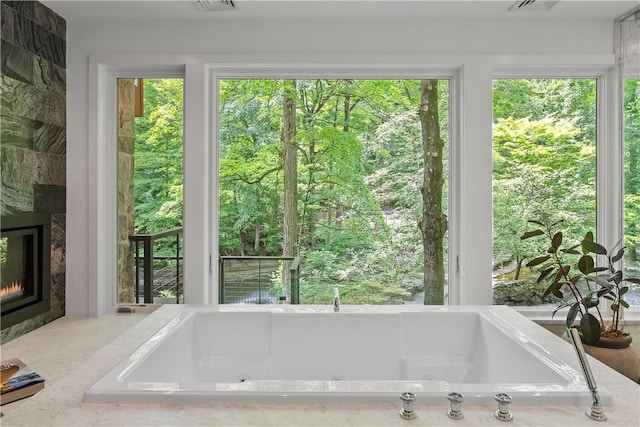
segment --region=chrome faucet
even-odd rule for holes
[[[333,306],[334,312],[339,312],[340,310],[340,302],[339,291],[337,287],[334,287]]]
[[[568,330],[580,364],[584,374],[587,385],[591,393],[593,402],[591,407],[586,410],[586,415],[591,419],[598,421],[603,421],[607,419],[603,412],[595,379],[590,368],[584,348],[577,327],[572,327]]]

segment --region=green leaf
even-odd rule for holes
[[[622,300],[621,299],[620,304],[624,306],[622,307],[629,308],[629,304],[624,300]]]
[[[582,245],[578,244],[569,248],[561,249],[561,252],[570,254],[579,255],[580,255],[580,251],[579,253],[576,249]]]
[[[612,285],[610,286],[603,286],[599,291],[598,289],[597,296],[600,297],[604,297],[609,293],[611,292],[613,286]]]
[[[582,317],[580,323],[580,327],[582,332],[583,340],[586,344],[591,345],[595,345],[599,341],[601,332],[600,324],[596,317],[589,313],[585,313]]]
[[[536,281],[536,283],[540,283],[543,281],[553,272],[554,268],[552,267],[548,267],[541,272]]]
[[[567,315],[566,321],[566,325],[569,329],[573,324],[576,318],[579,311],[579,305],[580,304],[576,303],[571,306],[571,307]]]
[[[579,259],[578,264],[578,269],[584,274],[588,274],[591,272],[595,265],[593,258],[589,255],[584,255]]]
[[[628,292],[629,288],[628,286],[624,286],[621,288],[620,289],[618,294],[621,296]]]
[[[622,272],[623,271],[619,270],[612,275],[608,278],[607,279],[608,281],[612,281],[617,284],[619,284],[622,280]]]
[[[599,302],[597,298],[585,298],[583,302],[584,306],[587,308],[592,308],[598,305]]]
[[[555,295],[557,291],[558,293],[560,286],[561,288],[561,284],[556,281],[555,281],[549,286],[548,286],[543,294],[543,298],[545,298],[549,293],[553,293]]]
[[[585,250],[585,253],[595,253],[601,255],[605,255],[607,254],[607,250],[601,245],[595,242],[586,239],[582,241],[582,247],[584,252]]]
[[[529,238],[541,235],[545,234],[544,233],[542,230],[536,229],[538,230],[529,231],[525,232],[520,238],[520,240],[524,240]]]
[[[625,281],[633,283],[640,284],[640,278],[626,278]]]
[[[552,238],[552,248],[554,248],[554,252],[558,251],[557,250],[561,245],[563,240],[563,236],[562,232],[557,232]]]
[[[602,275],[599,275],[592,278],[593,279],[601,286],[604,287],[611,289],[610,288],[614,285],[608,281],[606,276]]]
[[[621,248],[616,255],[615,255],[611,258],[611,262],[614,263],[620,260],[624,255],[624,249],[626,248]]]
[[[543,263],[550,259],[550,256],[548,255],[546,256],[544,256],[535,258],[527,263],[526,266],[528,267],[532,267]]]
[[[535,220],[528,220],[528,222],[544,227],[545,227],[547,226],[543,223],[539,221]]]

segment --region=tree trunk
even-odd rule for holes
[[[513,280],[519,280],[520,274],[521,274],[521,270],[524,259],[518,256],[516,256],[516,266]]]
[[[423,201],[422,218],[419,224],[421,230],[424,253],[424,285],[425,293],[424,304],[444,304],[444,257],[443,242],[445,233],[447,229],[447,220],[442,211],[443,165],[443,150],[444,144],[440,134],[438,108],[437,80],[422,80],[421,85],[421,103],[419,111],[422,138],[424,171],[421,190]]]
[[[297,237],[298,228],[297,219],[297,144],[295,140],[296,126],[296,80],[285,80],[284,87],[283,130],[282,135],[284,150],[284,214],[283,237],[283,256],[297,256],[298,252]],[[289,272],[288,268],[283,268],[282,294],[286,297],[286,300],[290,302],[290,297],[288,286],[290,282]]]

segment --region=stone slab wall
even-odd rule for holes
[[[66,21],[38,1],[0,1],[1,12],[0,135],[0,163],[1,177],[0,214],[7,215],[29,212],[45,212],[51,214],[52,221],[51,252],[51,307],[49,312],[2,330],[0,341],[5,342],[65,315],[66,171]]]

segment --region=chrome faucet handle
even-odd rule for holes
[[[450,403],[450,409],[446,412],[450,419],[461,420],[464,416],[461,409],[461,405],[464,400],[462,394],[454,392],[447,394],[447,398]]]
[[[403,406],[400,412],[400,416],[404,419],[409,420],[414,420],[417,416],[413,408],[413,403],[415,399],[415,394],[411,392],[404,392],[400,394],[400,398],[403,404]]]
[[[498,408],[494,414],[497,419],[501,421],[512,421],[513,417],[509,409],[509,405],[512,401],[512,397],[508,394],[504,393],[497,393],[494,398],[498,403]]]

